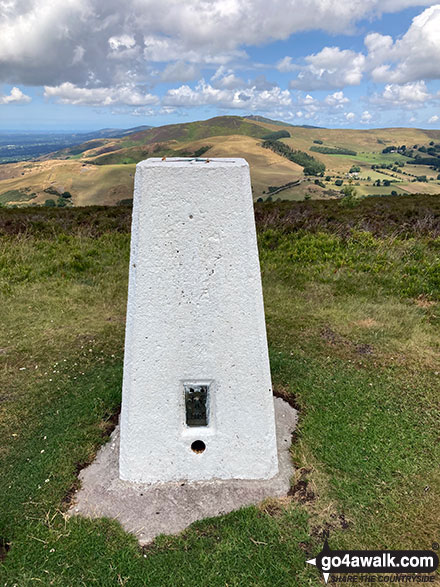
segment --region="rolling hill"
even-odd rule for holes
[[[422,193],[440,193],[440,131],[403,128],[360,130],[332,129],[291,125],[259,116],[220,116],[208,120],[150,128],[140,127],[119,132],[118,136],[95,136],[77,144],[29,161],[0,165],[0,205],[44,205],[77,206],[93,204],[113,205],[132,198],[135,164],[149,156],[210,157],[245,157],[250,165],[254,199],[322,199],[340,197],[340,191],[349,182],[354,185],[359,195]],[[303,165],[304,158],[325,165],[325,172],[315,175]]]
[[[0,164],[24,161],[43,156],[54,151],[74,146],[94,139],[113,138],[119,138],[128,134],[152,128],[146,125],[128,129],[121,129],[107,128],[89,132],[37,131],[0,131]]]

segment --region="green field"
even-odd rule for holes
[[[194,524],[177,537],[163,536],[144,549],[114,521],[65,518],[79,469],[91,460],[112,429],[120,403],[129,244],[130,210],[125,208],[31,209],[0,209],[0,290],[2,311],[0,409],[0,584],[8,587],[33,585],[78,586],[143,585],[166,586],[298,586],[322,584],[316,569],[304,563],[322,548],[322,530],[330,530],[331,548],[428,548],[439,537],[440,383],[440,202],[434,195],[397,198],[367,198],[351,209],[334,200],[257,205],[256,212],[272,375],[276,392],[292,399],[299,408],[299,426],[291,448],[296,470],[290,497]]]
[[[397,192],[398,196],[406,193],[399,185],[398,183],[393,183],[389,186],[380,186],[364,185],[356,186],[356,189],[359,195],[363,196],[370,195],[391,195],[391,192]]]
[[[0,205],[5,204],[12,201],[17,202],[27,202],[35,197],[35,194],[29,190],[25,191],[17,190],[10,190],[1,194],[0,195]]]
[[[348,159],[353,162],[362,162],[370,164],[388,164],[396,162],[407,163],[413,161],[398,153],[388,153],[384,154],[380,152],[358,152],[357,155],[331,155],[334,157]]]

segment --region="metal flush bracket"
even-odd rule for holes
[[[209,391],[210,385],[207,383],[184,383],[185,409],[185,422],[188,427],[195,427],[208,426],[208,415],[209,409],[208,405],[209,399]]]

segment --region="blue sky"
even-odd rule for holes
[[[179,0],[71,0],[0,0],[0,130],[84,130],[108,127],[127,128],[144,124],[155,125],[202,119],[224,114],[257,114],[293,123],[345,128],[368,128],[394,126],[440,127],[440,4],[423,0],[353,0],[349,3],[325,0],[196,0],[184,4]]]

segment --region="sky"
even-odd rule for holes
[[[224,114],[243,115],[256,114],[300,125],[305,124],[335,128],[367,128],[405,126],[440,129],[440,5],[426,0],[183,0],[6,0],[0,0],[0,130],[90,130],[102,128],[129,128],[141,125],[159,125],[205,119]]]

